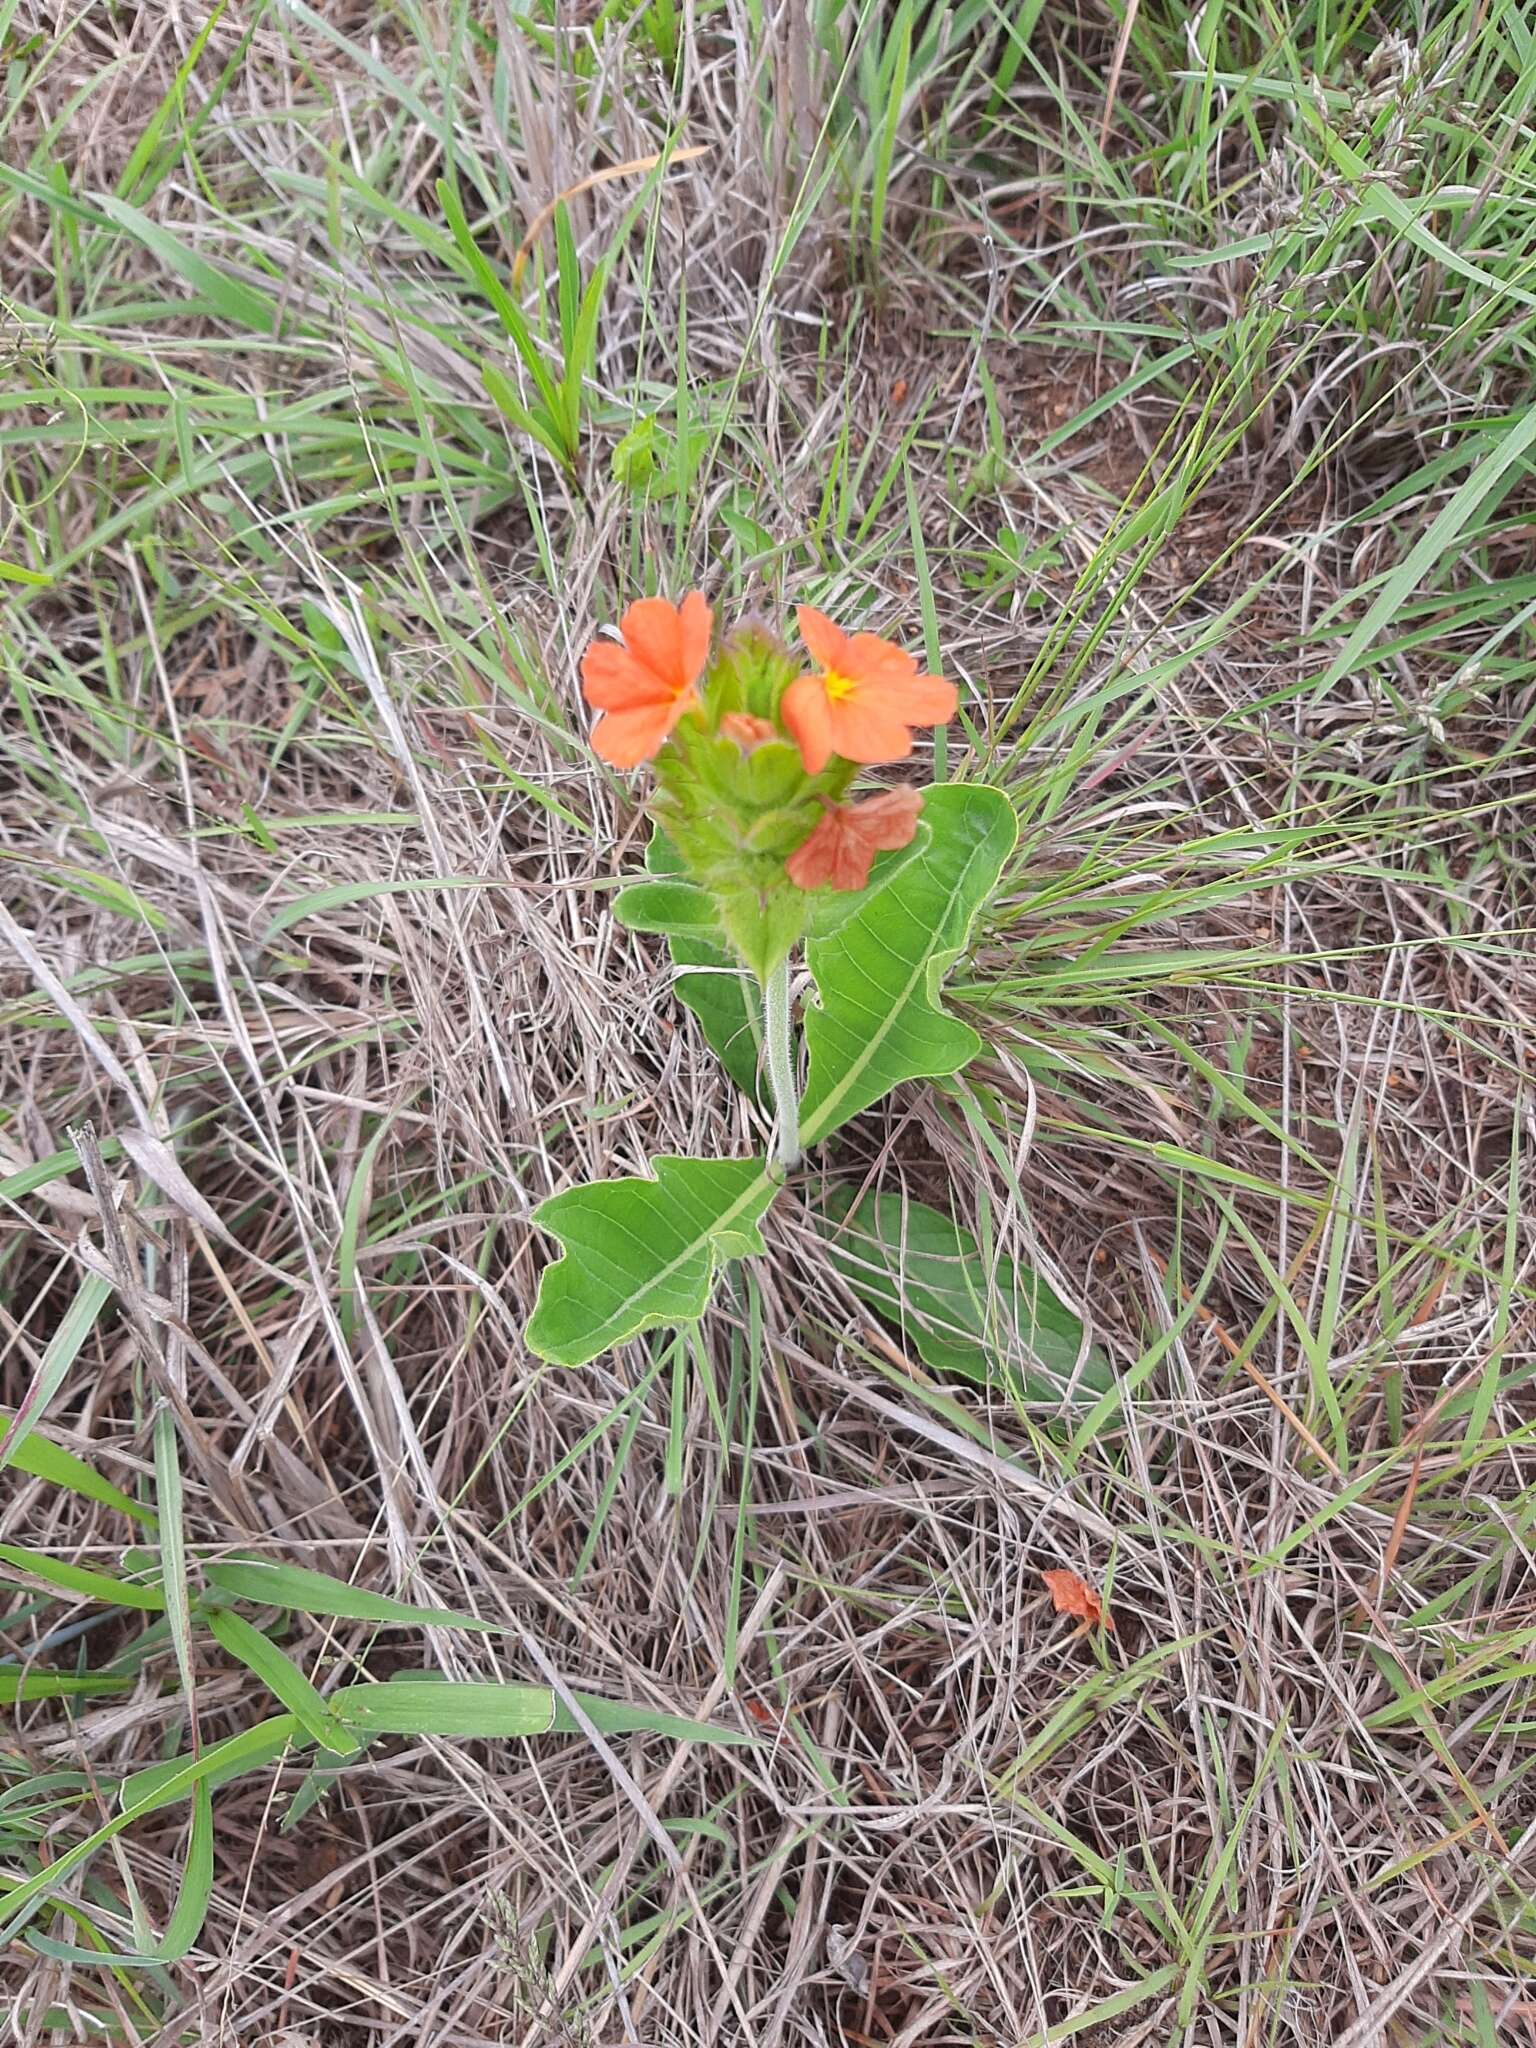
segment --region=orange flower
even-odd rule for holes
[[[1113,1630],[1113,1620],[1103,1609],[1100,1597],[1078,1574],[1068,1569],[1042,1570],[1041,1577],[1050,1593],[1055,1612],[1079,1616],[1086,1627],[1100,1622],[1106,1630]]]
[[[707,661],[713,613],[701,593],[692,592],[679,607],[660,597],[637,600],[626,609],[619,624],[623,646],[599,638],[590,645],[582,661],[583,694],[588,704],[601,713],[591,736],[594,751],[616,768],[631,769],[657,752],[681,717],[699,705],[695,685]]]
[[[876,851],[906,847],[914,837],[923,801],[921,790],[901,787],[853,805],[829,805],[807,839],[785,864],[790,880],[803,890],[825,885],[840,891],[857,891],[866,885]]]
[[[769,721],[753,714],[742,712],[730,712],[720,719],[720,734],[733,740],[749,753],[757,746],[778,737],[777,728]]]
[[[918,673],[916,661],[893,644],[867,632],[848,636],[815,607],[799,606],[796,611],[801,635],[820,672],[803,675],[788,687],[782,701],[782,719],[798,745],[807,773],[818,774],[834,754],[865,766],[905,759],[912,751],[912,727],[944,723],[955,715],[958,697],[953,685],[940,677]]]

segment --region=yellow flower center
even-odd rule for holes
[[[828,670],[821,679],[827,696],[834,703],[842,701],[854,692],[858,686],[855,679],[843,675],[835,671]]]

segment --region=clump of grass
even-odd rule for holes
[[[10,952],[0,982],[0,1298],[8,1401],[46,1380],[51,1471],[7,1471],[0,1536],[46,1566],[13,1591],[0,1657],[19,1694],[0,1792],[0,1870],[22,1877],[90,1837],[118,1780],[260,1717],[239,1654],[189,1626],[212,1560],[239,1548],[508,1629],[502,1652],[423,1626],[407,1660],[752,1725],[751,1753],[644,1740],[392,1745],[280,1825],[308,1763],[221,1792],[202,1928],[185,1952],[135,1968],[173,1924],[196,1821],[185,1806],[145,1816],[3,1969],[23,2038],[910,2039],[1495,2042],[1529,2006],[1530,1938],[1521,1869],[1530,1688],[1524,1557],[1531,1504],[1528,1112],[1530,653],[1531,56],[1515,10],[1450,7],[1417,38],[1347,14],[934,8],[720,11],[444,21],[409,4],[355,22],[301,6],[225,10],[201,31],[17,7],[4,24],[0,829]],[[543,1254],[525,1219],[544,1193],[670,1151],[744,1150],[750,1125],[647,948],[605,914],[634,813],[584,749],[571,658],[593,623],[654,580],[766,600],[801,594],[917,641],[968,693],[941,771],[996,780],[1020,812],[1020,858],[957,990],[990,1047],[961,1088],[908,1092],[852,1129],[827,1174],[834,1194],[924,1202],[1078,1310],[1114,1372],[1065,1401],[1013,1400],[925,1369],[796,1202],[698,1339],[660,1339],[572,1377],[539,1369],[517,1342]],[[170,1489],[185,1542],[186,1613],[147,1624],[67,1573],[115,1574]],[[395,1662],[360,1623],[296,1614],[280,1645],[324,1699]],[[1037,1582],[1064,1565],[1106,1589],[1114,1637],[1073,1638]],[[89,1118],[103,1140],[93,1188],[68,1135]]]

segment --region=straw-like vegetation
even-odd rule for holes
[[[1491,2047],[1535,2036],[1532,1128],[1536,42],[1519,3],[1424,8],[755,4],[41,6],[0,11],[0,1397],[42,1417],[1,1479],[0,1894],[41,1899],[0,1956],[10,2039],[323,2048],[645,2043]],[[737,613],[805,600],[902,639],[962,686],[938,767],[1013,800],[1019,849],[948,991],[986,1050],[953,1084],[906,1086],[816,1154],[696,1332],[647,1337],[574,1373],[539,1364],[521,1336],[550,1247],[529,1212],[572,1183],[760,1147],[764,1127],[675,998],[667,949],[616,924],[610,895],[644,853],[638,793],[590,754],[575,657],[633,596],[698,586]],[[926,1211],[963,1230],[950,1306],[994,1300],[1009,1260],[1084,1324],[1076,1376],[1046,1396],[1027,1319],[978,1313],[967,1380],[891,1304],[918,1302]],[[348,1689],[404,1671],[525,1688],[539,1733],[455,1736],[429,1696],[349,1762]],[[162,1802],[73,1863],[137,1773],[250,1730],[283,1708],[300,1734],[230,1784]],[[878,1195],[886,1307],[826,1228],[826,1204]],[[342,1580],[355,1597],[261,1599],[235,1556]],[[1112,1630],[1058,1616],[1040,1573],[1070,1569],[1104,1597]]]

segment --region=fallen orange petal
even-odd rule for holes
[[[1108,1631],[1113,1629],[1112,1619],[1104,1609],[1099,1595],[1075,1572],[1063,1568],[1042,1571],[1041,1576],[1051,1596],[1054,1609],[1058,1613],[1074,1615],[1091,1625],[1101,1623]]]

